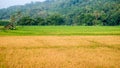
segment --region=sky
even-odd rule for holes
[[[5,8],[16,5],[23,5],[27,3],[35,2],[38,1],[42,2],[46,0],[0,0],[0,9],[3,8]]]

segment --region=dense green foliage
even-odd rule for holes
[[[64,35],[62,36],[69,35],[120,35],[120,26],[18,26],[16,30],[0,30],[0,36],[28,36],[32,35],[34,36],[39,35],[37,36],[46,35]],[[0,28],[2,28],[1,26]]]
[[[63,17],[59,15],[52,15],[50,16],[49,16],[45,19],[44,19],[40,17],[32,18],[29,16],[23,17],[18,20],[20,21],[17,21],[17,24],[20,25],[64,25],[65,22]]]
[[[10,17],[10,15],[14,15],[18,12],[21,12],[22,18],[21,16],[19,21],[18,22],[18,25],[91,25],[89,26],[96,25],[103,25],[108,26],[108,25],[112,26],[116,25],[120,25],[120,0],[47,0],[44,2],[32,2],[23,6],[16,6],[10,7],[6,9],[1,9],[0,12],[0,19],[9,19]]]
[[[5,20],[0,20],[0,26],[4,26],[8,24],[9,23],[11,23],[9,21]]]

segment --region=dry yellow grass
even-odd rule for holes
[[[120,68],[120,36],[2,36],[0,38],[0,68]]]

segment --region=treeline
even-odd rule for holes
[[[10,19],[11,16],[14,15],[18,18],[13,18],[17,20],[16,21],[12,21],[17,23],[17,25],[78,25],[91,26],[96,25],[107,26],[111,26],[120,25],[120,0],[47,0],[44,2],[34,2],[36,3],[31,2],[30,4],[27,4],[23,6],[16,6],[10,7],[6,9],[1,9],[0,12],[0,19]],[[15,14],[19,12],[21,13],[21,16]]]
[[[112,16],[112,13],[110,17],[109,15],[107,19],[107,17],[103,15],[99,17],[96,13],[96,15],[88,14],[80,14],[76,16],[72,19],[70,17],[61,15],[60,14],[56,14],[50,15],[45,18],[39,16],[34,18],[29,16],[25,16],[13,18],[13,20],[16,20],[10,23],[15,23],[17,25],[40,25],[44,26],[49,25],[76,25],[91,26],[97,26],[95,25],[104,26],[111,26],[120,25],[120,16],[119,16],[120,14],[116,14],[118,13],[114,14]],[[0,25],[5,25],[10,22],[6,21],[0,21]]]
[[[21,18],[17,21],[17,25],[65,25],[65,21],[63,17],[57,14],[49,16],[46,18],[39,17],[33,18],[29,16],[26,16]]]
[[[41,17],[37,17],[33,18],[34,17],[26,16],[22,17],[17,21],[18,25],[76,25],[91,26],[99,25],[102,26],[111,26],[120,25],[120,12],[111,14],[110,16],[107,16],[104,14],[100,16],[99,17],[99,13],[98,15],[96,11],[95,14],[88,14],[90,13],[84,14],[79,14],[75,16],[72,18],[70,17],[72,16],[65,16],[58,14],[56,14],[50,15],[45,18]]]
[[[5,20],[0,20],[0,26],[4,26],[10,23],[9,21]]]

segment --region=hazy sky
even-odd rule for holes
[[[41,2],[46,0],[0,0],[0,8],[6,8],[10,6],[17,5],[23,5],[27,3],[29,3],[33,1],[33,2],[37,1],[41,1]]]

